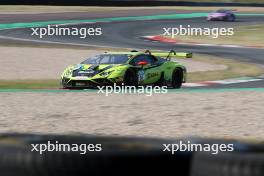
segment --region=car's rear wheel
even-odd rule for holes
[[[172,88],[176,88],[177,89],[181,88],[183,79],[183,71],[180,69],[178,68],[173,71],[171,84]]]
[[[129,86],[137,86],[138,82],[137,76],[135,71],[131,69],[128,69],[125,74],[124,77],[124,85]]]
[[[228,18],[228,21],[234,22],[235,20],[235,16],[234,15],[230,15]]]

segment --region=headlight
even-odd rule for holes
[[[72,71],[73,70],[69,69],[65,71],[63,75],[65,77],[70,77],[72,73]]]

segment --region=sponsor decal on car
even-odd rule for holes
[[[139,70],[138,73],[138,81],[141,82],[145,79],[145,71],[143,70]]]
[[[147,79],[154,77],[159,76],[159,73],[157,72],[153,73],[148,73],[146,77],[147,77]]]

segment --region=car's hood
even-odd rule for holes
[[[63,72],[61,76],[62,77],[92,77],[99,74],[101,76],[106,76],[115,71],[120,72],[122,72],[122,67],[119,66],[124,66],[127,64],[99,64],[101,65],[95,64],[78,64],[76,65],[71,65],[66,68]]]
[[[74,66],[73,71],[76,70],[82,71],[91,70],[98,71],[102,71],[115,67],[121,65],[119,64],[98,64],[100,65],[96,64],[78,64]]]
[[[104,72],[109,72],[107,71],[115,67],[120,66],[120,64],[99,64],[101,65],[95,64],[76,64],[78,65],[74,65],[72,69],[72,72],[71,76],[76,77],[83,76],[88,77],[92,77],[98,74],[100,74]]]

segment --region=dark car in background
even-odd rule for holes
[[[232,22],[236,20],[236,17],[233,10],[232,10],[221,9],[217,10],[208,14],[207,19],[207,21],[230,21]]]

